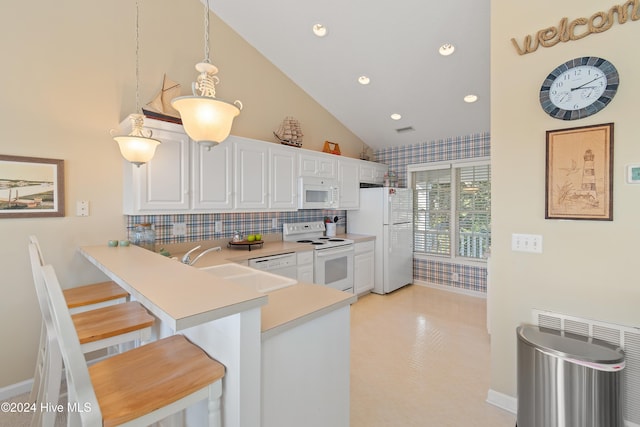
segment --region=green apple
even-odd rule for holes
[[[255,240],[257,241],[261,241],[262,237],[262,235],[260,234],[255,234]]]
[[[246,239],[247,239],[247,241],[251,242],[255,240],[256,238],[256,236],[252,234],[248,235]]]

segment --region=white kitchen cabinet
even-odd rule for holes
[[[359,178],[359,161],[354,159],[344,158],[338,160],[338,172],[339,200],[339,209],[359,209],[359,204],[360,185]]]
[[[310,176],[337,179],[337,161],[333,155],[323,153],[301,152],[299,156],[300,167],[299,170],[300,176]]]
[[[296,266],[297,264],[297,279],[299,282],[314,283],[314,276],[313,272],[314,266],[313,264],[314,260],[314,255],[313,251],[305,251],[303,252],[298,252],[297,255]]]
[[[269,206],[268,194],[269,188],[269,150],[268,144],[253,140],[237,137],[233,137],[234,157],[234,205],[237,210],[266,210]]]
[[[378,184],[382,185],[384,181],[384,176],[388,170],[388,166],[380,163],[365,161],[361,161],[360,164],[359,174],[359,178],[360,182],[365,183],[374,184]]]
[[[232,195],[233,187],[233,155],[232,142],[224,141],[218,145],[209,149],[195,142],[192,142],[192,186],[191,190],[194,210],[228,211],[234,208]]]
[[[152,137],[161,141],[152,160],[142,166],[138,167],[126,162],[124,168],[124,174],[123,209],[125,214],[161,213],[188,211],[191,207],[189,189],[189,183],[190,175],[189,170],[190,140],[180,125],[145,118],[144,129],[152,131]],[[121,132],[128,133],[132,130],[127,120],[121,124]]]
[[[375,259],[374,255],[375,245],[375,241],[368,241],[364,242],[359,242],[354,245],[355,252],[354,259],[354,293],[357,295],[372,291],[374,287],[374,265]]]
[[[270,164],[269,165],[270,170],[269,189],[269,206],[270,210],[278,211],[293,210],[297,210],[297,180],[298,172],[297,153],[294,148],[282,147],[275,144],[270,144],[269,151]]]

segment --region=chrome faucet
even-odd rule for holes
[[[204,255],[210,252],[215,251],[221,251],[221,246],[209,248],[205,250],[198,255],[192,260],[191,261],[190,255],[195,251],[201,248],[201,245],[199,245],[194,248],[190,250],[181,258],[181,262],[188,265],[192,265],[199,259]]]

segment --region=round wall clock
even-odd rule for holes
[[[568,61],[555,68],[545,79],[540,89],[540,102],[544,111],[554,118],[565,120],[574,120],[584,118],[594,114],[605,108],[616,94],[619,84],[619,75],[613,64],[604,59],[596,57],[581,57]]]

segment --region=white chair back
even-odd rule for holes
[[[52,265],[46,265],[39,269],[41,279],[36,280],[36,288],[39,288],[38,293],[46,293],[47,299],[43,313],[48,334],[51,338],[51,353],[55,349],[60,352],[65,367],[68,395],[68,408],[76,409],[68,412],[68,425],[74,425],[79,421],[80,425],[89,427],[96,426],[102,426],[102,416],[99,405],[92,386],[88,369],[72,319],[68,309],[59,283]]]
[[[44,401],[56,405],[59,397],[62,368],[62,358],[55,337],[50,334],[54,331],[53,322],[48,305],[44,281],[41,271],[41,259],[36,242],[30,239],[29,251],[33,277],[37,296],[42,316],[42,324],[36,371],[34,375],[34,382],[30,396],[30,401],[38,406]],[[53,427],[55,420],[55,411],[34,411],[31,424],[32,427]]]

